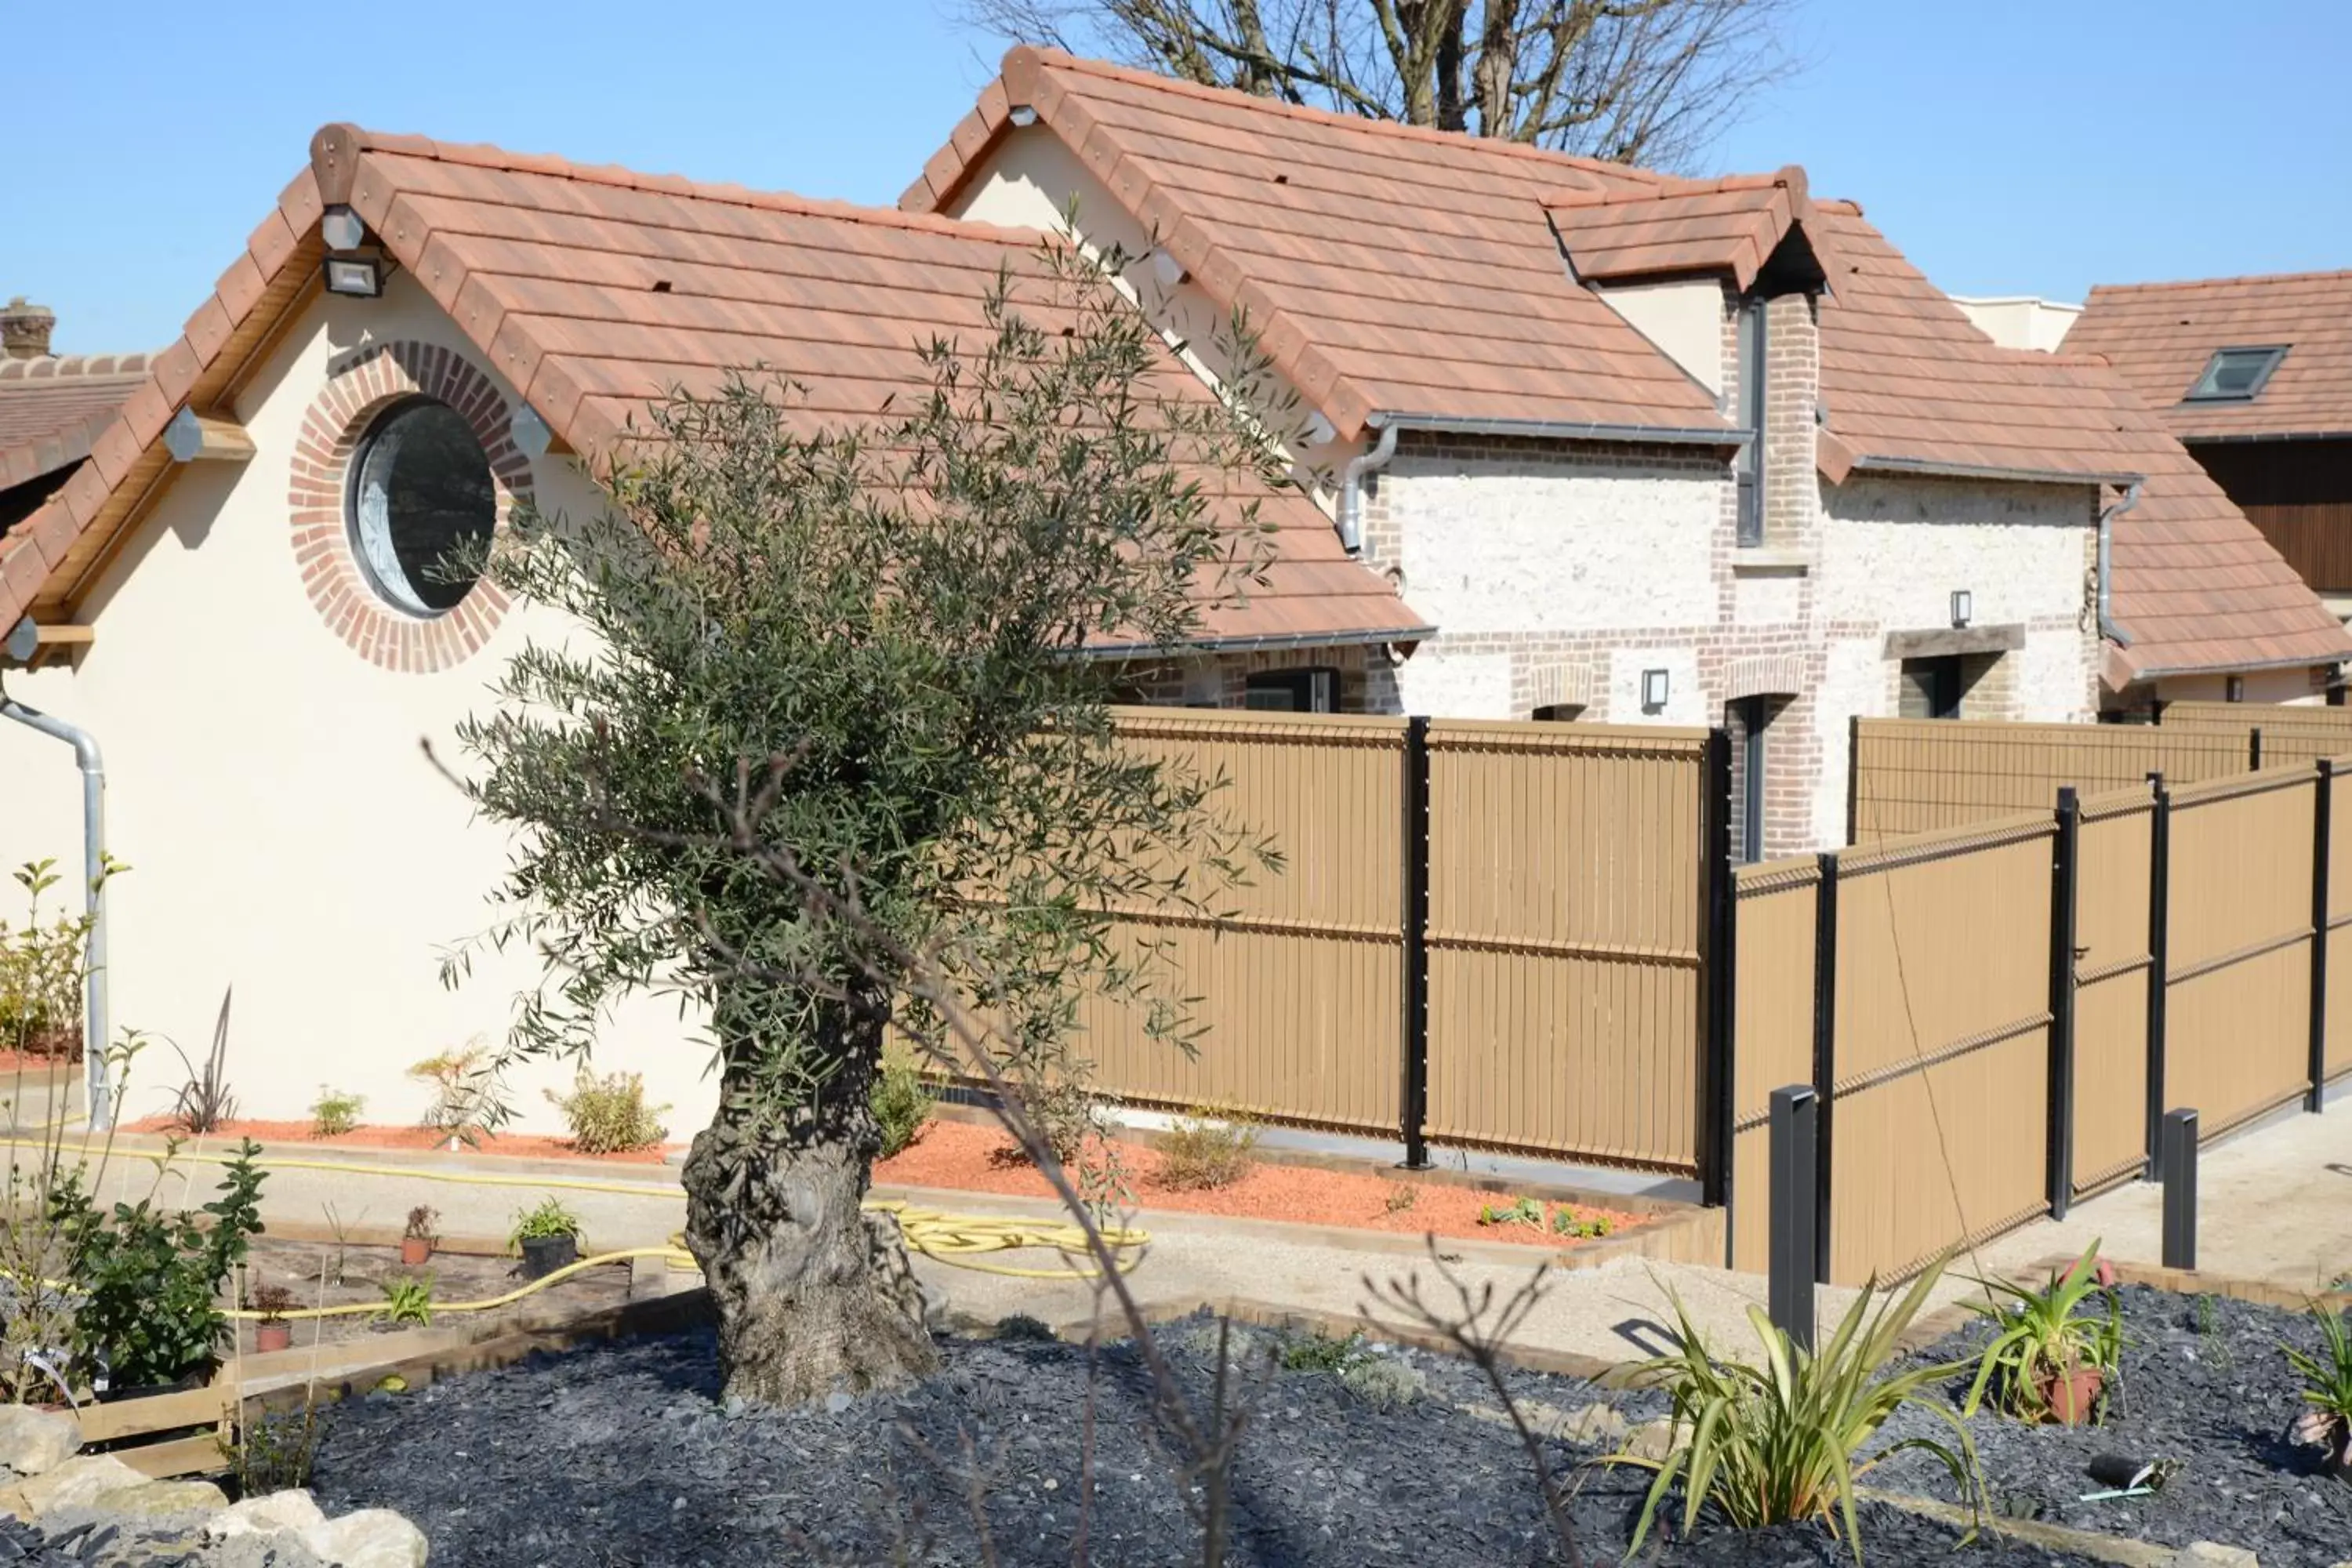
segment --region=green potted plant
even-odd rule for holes
[[[577,1216],[551,1195],[533,1207],[518,1212],[515,1226],[509,1237],[509,1251],[521,1256],[523,1275],[529,1279],[539,1279],[577,1261],[580,1224]]]
[[[255,1348],[257,1354],[287,1350],[291,1344],[291,1324],[284,1315],[298,1306],[297,1298],[285,1286],[263,1285],[252,1290],[249,1305],[261,1315],[255,1331]]]
[[[2002,1280],[1978,1280],[1995,1300],[1969,1305],[1995,1324],[1996,1334],[1981,1353],[1979,1369],[1966,1402],[1965,1412],[1973,1415],[1990,1391],[2000,1407],[2021,1420],[2078,1426],[2094,1420],[2119,1363],[2122,1337],[2120,1309],[2112,1288],[2100,1280],[2095,1240],[2066,1272],[2038,1289]],[[2085,1310],[2095,1296],[2104,1300],[2105,1312]]]
[[[436,1227],[438,1218],[437,1211],[427,1205],[420,1205],[411,1209],[407,1215],[401,1247],[401,1261],[405,1268],[418,1268],[428,1260],[437,1242]]]

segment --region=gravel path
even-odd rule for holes
[[[2206,1539],[2252,1549],[2265,1568],[2325,1568],[2352,1558],[2352,1488],[2317,1474],[2319,1449],[2287,1444],[2283,1436],[2300,1405],[2297,1383],[2278,1347],[2285,1340],[2314,1351],[2319,1337],[2308,1317],[2220,1297],[2193,1298],[2131,1286],[2119,1292],[2125,1317],[2124,1377],[2104,1427],[2028,1426],[1983,1410],[1970,1424],[1995,1505],[2007,1497],[2057,1523],[2176,1545]],[[2102,1489],[2084,1474],[2090,1459],[2100,1453],[2178,1462],[2181,1468],[2162,1491],[2151,1498],[2084,1503],[2080,1495]],[[1948,1499],[1952,1485],[1929,1458],[1906,1455],[1872,1476],[1877,1485]],[[1927,1360],[1957,1359],[1982,1342],[1989,1331],[1979,1324],[1929,1349]],[[1922,1413],[1906,1413],[1889,1431],[1934,1435],[1938,1425]],[[1951,1391],[1956,1403],[1968,1386],[1963,1379]]]
[[[1005,1565],[1072,1563],[1087,1380],[1085,1352],[1055,1342],[949,1340],[942,1372],[906,1394],[778,1415],[718,1405],[714,1342],[708,1331],[619,1342],[443,1382],[415,1394],[372,1395],[333,1412],[314,1484],[331,1512],[362,1505],[399,1508],[429,1533],[436,1560],[480,1568],[779,1563],[972,1564],[983,1560],[964,1479],[983,1476],[987,1530]],[[1390,1409],[1367,1402],[1361,1373],[1273,1372],[1257,1394],[1237,1473],[1233,1564],[1328,1568],[1482,1568],[1552,1561],[1539,1505],[1521,1452],[1473,1369],[1447,1359],[1401,1351],[1374,1357],[1382,1373],[1422,1384],[1416,1397]],[[1101,1355],[1088,1561],[1097,1565],[1182,1563],[1192,1537],[1167,1457],[1150,1435],[1146,1380],[1132,1352],[1115,1346]],[[1817,1526],[1752,1534],[1704,1533],[1655,1559],[1676,1568],[1822,1568],[1851,1559]],[[1620,1558],[1646,1476],[1583,1470],[1573,1515],[1590,1562]],[[1947,1561],[1952,1532],[1887,1508],[1870,1509],[1864,1528],[1874,1564]],[[1162,1335],[1186,1382],[1205,1388],[1213,1361],[1214,1333],[1195,1323]],[[1968,1552],[1967,1568],[2073,1568],[2088,1561],[2001,1544]],[[1593,1402],[1586,1384],[1522,1373],[1517,1391],[1559,1413]],[[1552,1444],[1563,1465],[1595,1451]]]

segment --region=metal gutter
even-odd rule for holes
[[[2313,656],[2191,666],[2151,668],[2134,671],[2129,684],[2177,676],[2238,673],[2296,668],[2334,667],[2346,663],[2347,656],[2341,655],[2335,657]]]
[[[2137,472],[2094,473],[2004,468],[2000,466],[1949,463],[1864,454],[1854,458],[1853,469],[1948,478],[2055,484],[2137,486],[2146,477]]]
[[[2118,501],[2101,510],[2097,521],[2095,603],[2099,634],[2121,647],[2130,647],[2131,637],[2113,618],[2111,611],[2113,519],[2135,508],[2142,495],[2143,480],[2134,479]]]
[[[1175,645],[1144,644],[1093,645],[1081,649],[1076,656],[1083,658],[1181,658],[1197,655],[1323,647],[1355,647],[1424,641],[1436,636],[1438,629],[1432,625],[1410,628],[1342,633],[1297,633],[1203,639]]]
[[[1633,443],[1696,445],[1728,447],[1744,445],[1755,437],[1754,430],[1728,426],[1697,427],[1652,426],[1595,422],[1567,422],[1496,418],[1469,418],[1384,410],[1367,416],[1366,425],[1384,434],[1392,429],[1552,440],[1602,440]]]
[[[1381,429],[1378,441],[1371,449],[1350,458],[1344,468],[1336,510],[1337,529],[1343,546],[1352,556],[1361,552],[1361,480],[1366,474],[1385,468],[1395,453],[1400,431],[1398,426],[1391,426]]]
[[[2176,435],[2174,438],[2182,444],[2218,445],[2342,440],[2352,439],[2352,429],[2332,431],[2295,432],[2273,432]]]

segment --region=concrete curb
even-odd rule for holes
[[[2040,1521],[1975,1513],[1958,1505],[1874,1488],[1857,1488],[1859,1497],[1964,1529],[1973,1526],[1982,1534],[2000,1537],[2040,1549],[2072,1552],[2131,1568],[2170,1568],[2179,1555],[2179,1549]]]
[[[2184,1295],[2217,1295],[2287,1310],[2303,1311],[2315,1309],[2336,1311],[2352,1310],[2352,1289],[2300,1289],[2269,1281],[2198,1270],[2185,1270],[2102,1257],[2110,1264],[2118,1285],[2136,1284]],[[2063,1273],[2077,1260],[2072,1255],[2057,1255],[2034,1265],[2035,1275],[2049,1271]]]

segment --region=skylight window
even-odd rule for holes
[[[2285,345],[2250,347],[2226,347],[2215,352],[2185,401],[2246,401],[2257,396],[2288,349]]]

